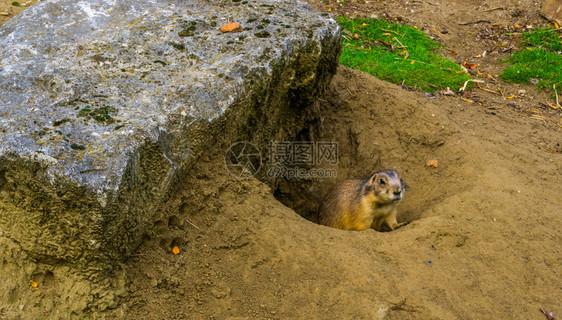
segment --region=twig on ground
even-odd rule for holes
[[[380,27],[378,27],[379,29],[384,31],[394,33],[403,37],[404,35],[399,33],[392,30],[385,29]]]
[[[547,318],[548,320],[552,320],[554,319],[553,314],[552,312],[547,312],[546,310],[540,309],[539,309]]]
[[[342,31],[348,35],[353,38],[353,34],[347,30],[346,29],[342,29],[344,30]]]
[[[484,83],[484,81],[480,80],[472,79],[468,79],[470,80],[466,80],[462,88],[458,90],[460,91],[459,92],[465,91],[466,87],[468,83],[469,82]]]
[[[558,108],[561,108],[561,104],[560,106],[559,101],[558,94],[556,88],[556,83],[555,85],[554,83],[553,88],[555,92],[556,100],[556,104]]]
[[[395,40],[400,44],[402,48],[408,48],[402,44],[395,36],[394,39]]]
[[[186,220],[187,222],[194,227],[199,230],[201,229],[198,227],[190,221],[187,219]]]
[[[494,94],[501,95],[500,93],[486,88],[483,88],[479,87],[480,90],[486,91]]]
[[[443,37],[447,39],[449,38],[448,36],[442,33],[435,28],[436,27],[432,25],[431,27],[436,34]]]
[[[516,47],[513,45],[510,46],[506,48],[502,49],[502,53],[505,53],[514,49]]]
[[[488,9],[486,10],[481,11],[483,12],[488,12],[498,10],[504,10],[507,8],[503,7],[496,7],[494,8]]]

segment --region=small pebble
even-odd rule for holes
[[[436,169],[439,165],[438,161],[437,159],[434,159],[430,160],[426,162],[426,166],[431,167],[435,167]]]

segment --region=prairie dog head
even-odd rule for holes
[[[399,202],[402,198],[405,192],[406,186],[405,182],[401,179],[396,171],[392,170],[382,170],[377,172],[369,178],[367,183],[368,187],[367,192],[373,192],[377,199],[377,203],[386,203]]]

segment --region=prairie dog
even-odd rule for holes
[[[406,187],[406,185],[394,170],[382,170],[363,180],[348,180],[344,181],[331,190],[327,195],[319,210],[319,224],[329,226],[337,229],[362,231],[371,228],[380,231],[385,224],[391,231],[401,226],[397,222],[397,206],[403,197]]]

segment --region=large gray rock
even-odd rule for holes
[[[297,1],[259,1],[151,0],[123,1],[101,0],[54,0],[39,2],[0,28],[0,235],[13,240],[33,258],[43,262],[60,261],[90,270],[105,269],[134,250],[179,173],[187,170],[192,162],[221,135],[228,135],[229,139],[251,139],[258,143],[274,138],[283,138],[304,124],[298,113],[319,95],[334,73],[340,48],[340,31],[333,17],[312,10],[309,6]],[[229,22],[239,22],[245,30],[237,33],[221,33],[217,28]]]

